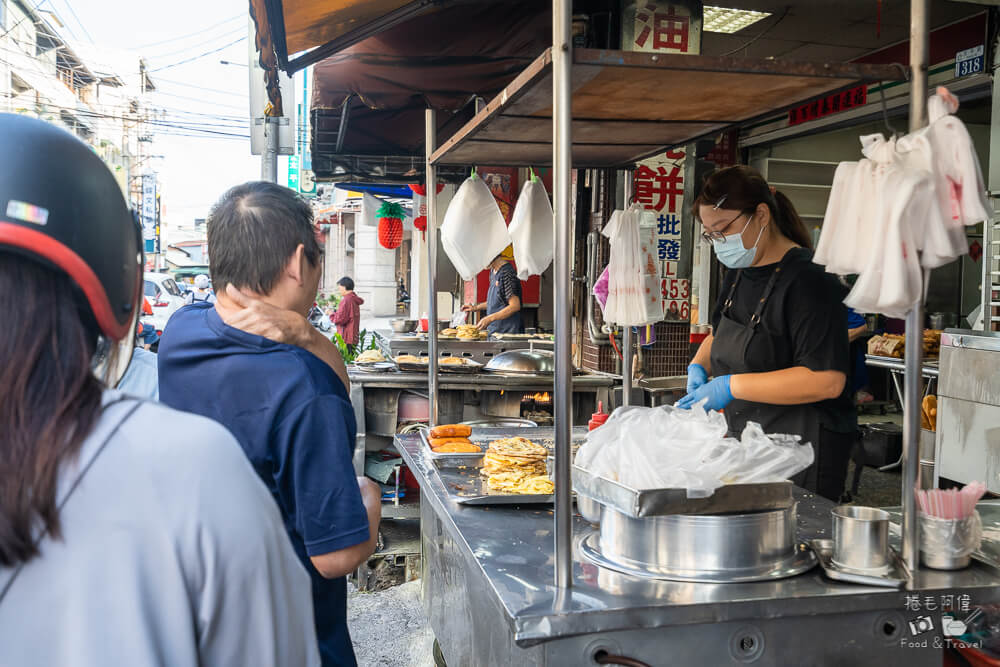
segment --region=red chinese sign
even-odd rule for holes
[[[641,49],[658,51],[667,50],[688,54],[689,48],[690,15],[678,14],[674,5],[667,5],[665,10],[656,4],[649,1],[644,8],[637,11],[635,18],[635,45]]]
[[[797,107],[789,111],[789,125],[795,125],[814,120],[850,109],[862,106],[867,103],[867,86],[863,84],[856,87]]]
[[[640,163],[635,172],[634,183],[636,201],[646,209],[656,213],[656,227],[654,235],[656,246],[656,256],[660,263],[661,296],[665,320],[687,320],[690,316],[690,282],[678,277],[678,264],[683,253],[682,234],[684,183],[684,151],[670,151],[663,155]]]

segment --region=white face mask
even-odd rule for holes
[[[766,226],[762,226],[754,245],[750,248],[743,248],[742,235],[755,215],[751,215],[748,219],[741,232],[725,236],[725,240],[712,240],[713,249],[720,262],[729,268],[736,269],[746,268],[752,265],[755,258],[758,243]]]

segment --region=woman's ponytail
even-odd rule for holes
[[[813,243],[812,236],[798,214],[789,198],[779,191],[775,190],[773,196],[778,210],[773,212],[772,216],[781,232],[788,238],[797,244],[808,249],[813,249]]]

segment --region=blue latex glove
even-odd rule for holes
[[[700,387],[693,392],[687,394],[674,404],[676,408],[688,409],[700,401],[707,398],[707,403],[703,406],[707,410],[720,410],[725,408],[733,399],[730,387],[731,375],[724,375],[715,378]]]
[[[687,369],[687,395],[692,393],[708,381],[708,377],[707,372],[704,367],[696,363],[691,363]]]

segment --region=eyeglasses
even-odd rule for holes
[[[735,222],[741,217],[745,215],[753,215],[742,212],[725,224],[725,226],[718,230],[711,230],[702,232],[701,235],[706,242],[711,243],[714,241],[725,241],[726,234],[724,232]]]

